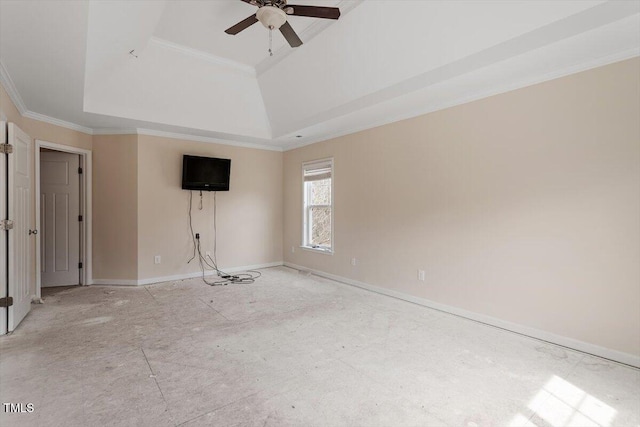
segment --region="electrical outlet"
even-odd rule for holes
[[[425,281],[425,271],[419,269],[418,272],[418,280],[421,281]]]
[[[161,257],[160,255],[156,255],[154,258],[154,263],[157,264],[161,264]]]
[[[351,260],[351,264],[352,266],[356,266],[357,264],[357,260],[356,258],[352,258]]]
[[[295,246],[291,246],[291,253],[295,253]]]

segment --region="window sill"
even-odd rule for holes
[[[331,249],[326,249],[313,247],[307,246],[300,246],[300,248],[307,251],[319,253],[327,255],[333,255],[333,250]]]

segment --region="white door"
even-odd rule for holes
[[[6,274],[8,255],[3,251],[6,248],[7,236],[8,231],[1,230],[0,233],[0,245],[2,256],[0,256],[0,298],[7,298],[7,278]],[[8,187],[5,180],[7,167],[7,155],[0,154],[0,176],[3,182],[0,186],[0,219],[6,219],[6,199]],[[0,310],[0,334],[7,334],[8,309],[3,306]],[[0,120],[0,144],[5,144],[7,137],[6,122]]]
[[[8,264],[9,296],[13,297],[13,305],[9,307],[8,316],[8,330],[13,331],[27,314],[30,310],[31,298],[31,256],[30,233],[31,209],[30,176],[29,172],[32,155],[32,139],[14,124],[8,123],[8,143],[13,146],[13,153],[8,156],[8,207],[9,219],[14,221],[14,228],[8,232],[9,248],[8,253],[9,257]]]
[[[68,153],[52,151],[41,151],[40,156],[40,226],[39,230],[41,255],[41,287],[80,285],[80,225],[80,179],[79,170],[80,162],[79,155]]]

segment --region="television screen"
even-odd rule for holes
[[[190,190],[211,191],[229,191],[230,166],[231,160],[227,159],[204,157],[185,155],[183,157],[182,182],[182,189]]]

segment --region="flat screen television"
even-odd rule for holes
[[[183,157],[182,180],[182,189],[190,190],[211,191],[229,191],[230,169],[231,159],[226,159],[185,155]]]

